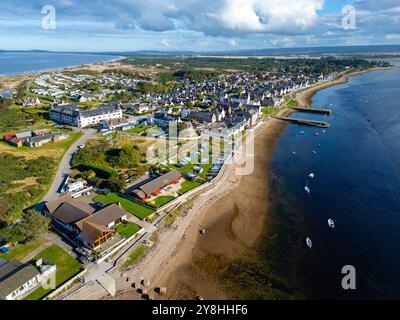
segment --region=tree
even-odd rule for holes
[[[19,228],[16,225],[15,227],[11,227],[5,228],[0,229],[0,239],[4,239],[5,242],[13,244],[13,243],[17,243],[25,239],[25,236],[21,233]]]
[[[117,176],[111,176],[106,182],[107,185],[109,189],[113,192],[118,192],[125,188],[126,185],[124,181],[123,181]]]
[[[50,224],[50,219],[44,216],[36,210],[30,208],[23,216],[21,222],[17,224],[16,228],[18,228],[20,232],[24,237],[25,239],[30,238],[35,239],[41,235],[47,232]]]
[[[86,170],[88,171],[84,171],[82,174],[83,178],[86,179],[91,179],[95,177],[96,175],[96,173],[92,170]]]

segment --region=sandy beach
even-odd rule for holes
[[[152,288],[163,286],[168,288],[167,295],[157,297],[164,299],[194,299],[199,296],[209,299],[240,298],[233,292],[228,293],[223,287],[218,284],[218,277],[230,264],[235,258],[253,255],[260,235],[265,233],[268,226],[268,166],[275,143],[284,127],[280,121],[273,119],[262,125],[256,134],[255,141],[254,170],[250,175],[240,176],[236,175],[237,164],[230,165],[226,173],[214,188],[198,196],[191,202],[186,205],[184,209],[171,226],[160,231],[156,245],[132,271],[125,274],[134,281],[143,278],[150,280]],[[114,299],[139,299],[140,295],[121,279],[116,281],[119,293]],[[203,236],[199,231],[203,228],[207,231]]]
[[[376,68],[371,68],[367,70],[351,72],[346,73],[341,76],[337,79],[320,84],[314,86],[300,92],[296,95],[296,99],[299,105],[303,107],[311,107],[312,102],[312,98],[318,91],[340,84],[347,83],[350,77],[369,72],[382,70],[394,68],[398,67],[378,67]]]
[[[121,62],[122,58],[117,60],[106,62],[100,62],[92,64],[83,65],[60,68],[50,70],[46,70],[29,73],[25,73],[16,75],[8,75],[0,77],[0,91],[9,91],[14,90],[27,81],[35,79],[38,75],[46,73],[53,73],[67,71],[89,70],[101,73],[106,70],[119,70],[138,74],[144,76],[152,76],[160,71],[155,67],[142,67],[133,65],[125,64]]]
[[[156,245],[133,270],[125,275],[136,281],[142,278],[150,280],[152,288],[167,287],[167,295],[161,296],[155,295],[155,299],[193,299],[200,297],[207,299],[230,299],[249,298],[249,293],[242,294],[238,286],[232,283],[235,279],[230,266],[236,264],[238,259],[242,261],[257,259],[259,241],[273,234],[273,223],[269,223],[268,208],[268,197],[269,193],[268,176],[269,164],[275,144],[285,126],[283,122],[273,119],[263,125],[255,139],[255,165],[253,173],[244,177],[235,175],[236,165],[231,165],[223,178],[213,189],[202,194],[185,206],[182,213],[170,227],[161,230]],[[343,75],[338,79],[318,85],[295,94],[299,105],[306,107],[311,105],[313,95],[320,90],[339,84],[347,82],[349,77],[363,72],[354,72]],[[121,280],[117,280],[118,294],[113,298],[126,300],[140,299],[141,295],[136,290],[131,288]],[[287,115],[294,111],[289,109],[281,109],[281,115]],[[203,236],[199,231],[203,228],[207,231]]]

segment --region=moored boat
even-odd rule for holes
[[[310,238],[308,236],[306,239],[306,245],[310,248],[312,248],[312,242]]]

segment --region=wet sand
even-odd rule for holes
[[[143,277],[150,280],[154,287],[167,287],[167,295],[161,296],[156,295],[155,299],[194,299],[201,296],[205,299],[230,299],[241,298],[235,292],[228,290],[225,283],[220,283],[232,262],[238,258],[251,259],[257,252],[258,242],[261,236],[268,232],[268,199],[269,195],[268,184],[268,166],[276,140],[280,136],[285,124],[278,120],[271,120],[261,126],[255,138],[254,171],[249,175],[237,176],[235,169],[240,165],[232,164],[222,180],[215,188],[200,195],[193,202],[189,203],[170,228],[164,228],[160,233],[157,245],[149,253],[134,269],[129,275],[134,279]],[[119,282],[119,293],[114,299],[136,299],[140,298],[136,290],[127,288],[123,283]],[[203,227],[206,231],[204,235],[199,233]]]
[[[178,250],[176,258],[180,263],[167,270],[161,271],[165,274],[158,281],[169,288],[170,298],[177,299],[192,299],[199,296],[209,299],[240,298],[232,292],[225,289],[219,283],[219,275],[223,275],[232,260],[238,257],[251,256],[256,248],[259,236],[265,232],[268,225],[268,166],[276,140],[282,131],[283,125],[277,121],[257,136],[255,140],[255,164],[253,173],[249,175],[240,177],[238,184],[231,192],[204,209],[203,213],[198,222],[198,226],[194,225],[188,232],[190,240],[184,242]],[[199,234],[200,227],[207,231],[204,235]]]

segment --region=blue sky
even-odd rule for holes
[[[393,44],[400,44],[400,0],[394,0],[263,0],[23,0],[2,0],[0,12],[0,49],[16,49],[20,50],[39,49],[62,51],[124,51],[149,50],[184,51],[188,50],[201,51],[228,50],[263,48],[336,45]],[[54,6],[56,15],[56,29],[52,30],[43,29],[42,24],[43,17],[42,8],[48,5]],[[355,9],[355,29],[344,29],[342,23],[343,17],[342,8],[347,5],[352,5]]]

